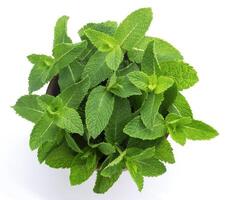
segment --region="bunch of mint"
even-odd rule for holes
[[[54,168],[70,168],[70,183],[75,186],[85,181],[97,170],[97,177],[94,189],[95,193],[104,193],[116,182],[123,170],[127,169],[140,191],[143,189],[143,176],[155,177],[163,174],[166,170],[164,163],[174,163],[175,161],[171,146],[167,139],[168,135],[177,143],[184,145],[187,139],[194,140],[207,140],[213,138],[218,134],[215,129],[204,123],[194,119],[189,105],[181,91],[194,85],[198,80],[196,71],[189,65],[183,61],[183,57],[178,50],[168,43],[158,38],[145,36],[152,20],[152,12],[150,8],[142,8],[132,13],[119,25],[111,20],[103,23],[89,23],[78,32],[82,41],[74,44],[67,34],[67,25],[68,17],[64,16],[58,19],[55,28],[52,56],[37,54],[28,55],[28,59],[33,65],[29,78],[29,95],[22,96],[13,108],[21,116],[35,124],[30,137],[30,146],[32,150],[38,149],[38,158],[40,162]],[[32,94],[54,78],[58,77],[59,94],[55,96],[47,95],[39,95]]]

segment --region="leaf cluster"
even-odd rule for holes
[[[152,20],[152,12],[150,8],[142,8],[132,13],[118,25],[112,21],[100,23],[89,23],[79,30],[81,42],[73,43],[67,33],[68,16],[64,16],[58,19],[54,32],[54,42],[52,55],[34,54],[29,55],[28,59],[33,65],[29,78],[29,94],[21,97],[13,107],[20,116],[34,123],[30,138],[30,146],[32,150],[38,149],[38,158],[40,162],[54,168],[70,168],[70,184],[75,185],[80,184],[88,179],[97,170],[97,178],[94,189],[95,193],[104,193],[116,182],[123,170],[127,169],[140,191],[142,190],[144,177],[157,177],[166,171],[165,163],[174,163],[175,161],[171,145],[167,138],[169,134],[175,142],[184,145],[188,140],[207,140],[215,137],[217,133],[215,129],[203,122],[194,119],[189,105],[181,91],[194,85],[198,80],[197,74],[193,67],[186,63],[178,50],[170,44],[162,39],[145,36]],[[58,78],[59,95],[53,96],[48,94],[40,95],[33,94],[55,77]]]

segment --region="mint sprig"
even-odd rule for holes
[[[157,177],[166,172],[165,163],[175,163],[174,153],[169,139],[172,139],[182,146],[189,140],[208,140],[218,136],[217,131],[209,125],[194,118],[189,103],[180,91],[191,87],[199,80],[194,68],[185,62],[183,57],[179,51],[169,43],[159,38],[146,36],[146,33],[152,20],[152,12],[150,8],[143,8],[133,12],[119,24],[113,21],[108,21],[100,23],[89,23],[78,31],[81,41],[74,43],[68,35],[67,30],[68,16],[62,16],[57,20],[54,30],[53,50],[51,55],[37,54],[28,55],[28,59],[33,65],[29,77],[29,82],[28,94],[19,98],[13,107],[18,115],[34,123],[30,138],[30,148],[38,151],[38,161],[54,168],[70,168],[70,185],[77,185],[83,183],[97,170],[97,176],[93,192],[100,193],[105,193],[119,178],[123,170],[128,170],[139,191],[143,190],[144,177]],[[52,89],[60,90],[57,96],[33,94],[52,79]]]

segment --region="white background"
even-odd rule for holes
[[[227,114],[228,94],[228,66],[227,62],[228,54],[228,9],[227,0],[110,0],[22,0],[0,0],[0,93],[0,200],[94,200],[98,199],[105,200],[190,200],[194,199],[221,200],[228,200],[227,186],[228,176],[228,119]],[[32,66],[27,62],[26,55],[33,53],[51,53],[53,34],[53,29],[56,19],[62,15],[70,15],[69,28],[69,35],[78,42],[77,30],[83,25],[89,22],[98,22],[112,19],[119,22],[132,11],[145,6],[153,7],[154,19],[148,34],[160,37],[170,42],[182,52],[186,61],[192,64],[196,69],[201,81],[194,87],[184,92],[195,114],[195,118],[202,120],[214,126],[219,131],[220,136],[210,142],[189,142],[183,147],[173,144],[177,164],[167,166],[167,173],[157,178],[146,178],[143,192],[139,192],[126,171],[111,190],[104,195],[93,194],[92,189],[95,179],[95,175],[88,181],[80,186],[74,187],[69,186],[68,170],[55,170],[39,164],[36,157],[36,152],[31,152],[28,146],[28,142],[32,124],[17,116],[10,107],[18,97],[27,93],[27,77]]]

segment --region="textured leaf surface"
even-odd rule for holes
[[[71,132],[72,133],[77,133],[81,135],[84,133],[83,126],[81,118],[76,110],[72,108],[65,107],[59,111],[58,116],[55,120],[56,125],[61,128]]]
[[[175,163],[175,160],[172,147],[171,146],[167,139],[166,140],[165,138],[160,141],[159,142],[156,146],[156,150],[155,155],[156,153],[156,158],[162,161],[167,162],[173,164],[171,163]]]
[[[107,141],[113,144],[121,144],[126,137],[127,136],[123,133],[123,129],[124,127],[131,117],[131,109],[128,99],[116,98],[115,101],[114,109],[112,115],[106,128],[105,129],[105,134]],[[120,114],[121,112],[121,116]]]
[[[54,31],[54,47],[59,44],[64,43],[72,43],[72,41],[68,35],[67,34],[67,24],[69,17],[67,16],[63,16],[59,18],[56,23]]]
[[[158,95],[153,93],[149,93],[147,98],[144,103],[140,111],[141,117],[142,120],[145,126],[150,129],[153,129],[156,119],[156,118],[158,114],[159,108],[163,100],[163,95],[161,94]]]
[[[131,50],[139,40],[143,38],[146,32],[147,31],[152,20],[152,12],[150,8],[143,8],[138,10],[137,10],[130,14],[119,26],[116,31],[114,36],[119,43],[124,49]]]
[[[158,117],[155,121],[153,128],[151,129],[146,128],[143,123],[140,117],[141,116],[137,116],[126,125],[124,129],[124,133],[134,138],[138,138],[144,140],[153,140],[157,138],[161,137],[165,135],[166,129],[164,124],[164,120],[160,117]]]
[[[178,114],[179,116],[186,117],[192,117],[192,112],[190,107],[185,97],[180,93],[178,93],[174,102],[169,108],[168,111],[172,113]]]
[[[143,185],[144,179],[143,181],[143,176],[139,168],[135,163],[131,161],[127,161],[126,164],[128,170],[132,178],[136,184],[138,188],[139,191],[141,191],[143,187]]]
[[[45,55],[41,55],[33,54],[29,56],[28,57],[28,58],[34,65],[29,75],[29,93],[31,93],[41,88],[49,79],[47,79],[51,76],[50,73],[50,69],[52,66],[53,62],[53,58]]]
[[[114,48],[107,54],[106,59],[106,63],[109,68],[114,71],[116,71],[119,67],[119,66],[123,59],[123,53],[120,47],[121,46],[117,46]]]
[[[141,93],[139,89],[128,80],[130,79],[126,76],[119,76],[121,77],[117,77],[116,83],[109,89],[110,91],[111,92],[116,95],[122,98],[126,98],[134,95],[141,95]]]
[[[73,151],[68,147],[66,143],[63,143],[58,147],[52,150],[47,157],[45,161],[45,163],[49,166],[53,168],[70,168],[75,155],[74,151]]]
[[[166,63],[161,63],[161,65],[162,73],[166,76],[168,76],[174,79],[176,83],[179,90],[187,89],[188,88],[192,86],[197,82],[198,82],[198,77],[196,71],[189,65],[183,62],[164,62]]]
[[[155,52],[159,63],[170,61],[179,61],[183,60],[183,58],[179,51],[177,49],[167,42],[161,39],[152,37],[144,37],[134,46],[132,50],[128,52],[128,53],[130,60],[131,60],[137,63],[141,63],[146,49],[149,43],[153,41],[155,42],[154,49]]]
[[[102,52],[106,52],[111,50],[117,45],[118,45],[117,41],[111,36],[105,33],[98,31],[97,31],[93,29],[88,29],[84,31],[86,35],[94,46],[100,51]]]
[[[43,109],[40,107],[36,99],[40,97],[36,95],[26,95],[19,98],[16,103],[13,107],[17,114],[26,119],[30,121],[35,123],[39,121],[41,117],[44,113]]]
[[[174,80],[171,78],[164,76],[159,76],[158,79],[157,85],[154,92],[157,94],[163,93],[165,91],[169,88],[174,84]]]
[[[155,52],[155,42],[153,41],[149,43],[145,51],[142,62],[141,66],[141,70],[144,72],[149,75],[156,74],[160,74],[161,68],[160,70],[160,66],[157,59]]]
[[[76,59],[75,61],[68,65],[67,67],[60,71],[59,76],[58,82],[60,87],[61,92],[62,91],[71,85],[79,81],[81,78],[82,73],[84,69],[84,65],[79,62]]]
[[[202,122],[197,120],[192,120],[194,121],[190,124],[184,125],[181,129],[186,136],[186,138],[193,140],[208,140],[213,138],[217,136],[218,134],[216,130],[210,126]]]
[[[149,81],[149,76],[143,72],[139,71],[135,71],[128,74],[128,76],[129,80],[138,88],[141,90],[146,91],[148,91]]]
[[[86,116],[86,123],[89,135],[95,138],[102,132],[107,125],[112,114],[114,105],[114,97],[111,93],[107,91],[105,87],[101,86],[98,86],[98,87],[92,90],[89,96],[87,101],[85,110]]]
[[[67,133],[66,132],[65,137],[66,141],[68,146],[74,151],[79,153],[83,152],[82,151],[74,139],[71,134]]]
[[[88,179],[92,174],[96,168],[97,164],[97,157],[95,153],[91,151],[92,152],[86,152],[81,154],[79,154],[74,158],[71,166],[70,179],[71,185],[76,185],[80,184]],[[87,157],[85,158],[83,158],[84,153],[85,154],[87,153]]]
[[[105,53],[100,52],[96,52],[90,59],[86,65],[82,76],[85,77],[86,75],[90,78],[91,86],[92,87],[96,86],[98,84],[111,76],[111,69],[107,67],[105,59],[107,54]]]
[[[122,172],[122,168],[117,165],[116,165],[114,170],[113,171],[112,176],[106,177],[101,175],[101,171],[102,171],[104,167],[106,167],[108,163],[112,161],[111,158],[109,158],[105,160],[103,165],[101,169],[97,172],[97,176],[95,186],[93,190],[97,193],[105,193],[118,179]]]
[[[70,107],[74,108],[78,108],[78,107],[83,99],[87,93],[90,86],[90,81],[88,77],[85,77],[84,79],[79,82],[75,83],[71,85],[61,92],[59,96],[63,101],[64,105]]]
[[[47,141],[51,141],[55,140],[57,133],[59,130],[59,128],[54,124],[54,120],[50,118],[46,115],[44,115],[35,125],[32,131],[30,138],[30,148],[33,150],[37,148]]]

